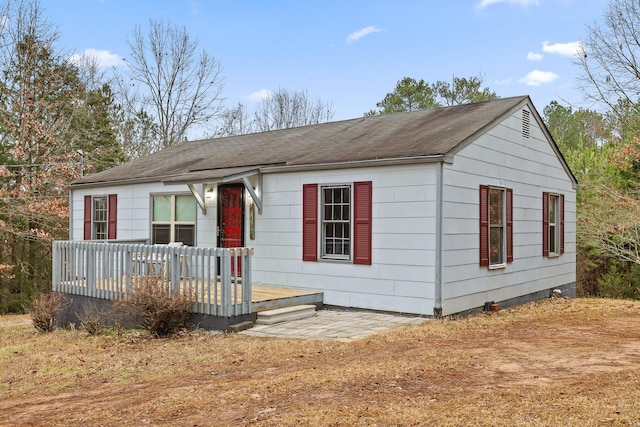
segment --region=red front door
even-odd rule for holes
[[[243,188],[242,186],[221,186],[219,189],[219,235],[219,247],[228,248],[236,248],[243,247]],[[235,272],[235,261],[232,259],[232,272]],[[241,267],[238,259],[237,272],[241,273]]]

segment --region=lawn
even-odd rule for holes
[[[85,331],[60,330],[42,336],[32,326],[16,324],[25,317],[0,315],[0,425],[54,425],[289,426],[520,426],[623,426],[640,425],[640,302],[598,299],[559,299],[533,303],[495,313],[426,322],[422,325],[389,331],[350,343],[253,337],[236,334],[185,333],[171,338],[153,339],[138,331],[90,337]]]

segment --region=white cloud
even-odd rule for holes
[[[552,72],[547,71],[533,70],[523,77],[519,81],[527,86],[539,86],[543,84],[551,83],[558,78],[558,75]]]
[[[584,48],[583,44],[579,41],[570,42],[566,43],[559,43],[551,44],[547,41],[543,41],[542,48],[543,52],[557,54],[565,56],[575,57],[579,57],[584,52]]]
[[[90,58],[95,61],[100,68],[104,68],[118,66],[123,64],[122,58],[118,55],[105,50],[99,50],[91,48],[83,50],[82,55],[74,54],[69,58],[72,63],[79,64],[82,60],[82,58]]]
[[[382,30],[374,26],[369,26],[352,33],[348,36],[345,42],[345,44],[350,44],[368,35],[374,33],[379,32]]]
[[[527,59],[533,61],[538,61],[542,60],[543,56],[542,54],[531,52],[530,51],[527,55]]]
[[[525,7],[532,6],[540,6],[540,0],[482,0],[476,5],[476,9],[481,10],[493,4],[506,3],[510,5],[517,5]]]
[[[258,91],[252,92],[247,98],[251,101],[260,101],[263,99],[268,98],[271,94],[271,92],[267,89],[262,89]]]

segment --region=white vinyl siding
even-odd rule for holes
[[[568,176],[532,114],[528,138],[523,137],[521,110],[516,110],[512,115],[454,155],[452,164],[445,165],[444,175],[443,272],[443,315],[450,314],[482,306],[489,301],[501,301],[575,282],[575,191]],[[480,185],[513,189],[513,243],[514,261],[503,269],[488,269],[478,266],[478,246],[479,242],[477,192]],[[540,196],[544,190],[565,195],[565,254],[560,257],[543,257],[541,253],[543,228]]]

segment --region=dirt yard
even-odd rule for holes
[[[0,425],[15,426],[105,426],[128,425],[206,426],[566,426],[640,426],[640,303],[597,299],[545,300],[492,314],[481,314],[461,319],[443,319],[375,335],[364,340],[347,343],[261,338],[228,334],[189,333],[166,339],[152,339],[139,332],[90,336],[85,331],[60,331],[39,336],[33,327],[24,324],[25,316],[0,316]]]

